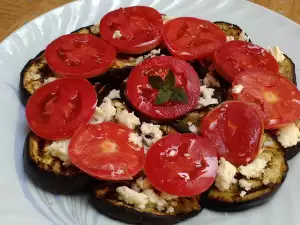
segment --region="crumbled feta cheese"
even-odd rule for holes
[[[226,39],[227,42],[235,40],[236,39],[232,36],[227,36]]]
[[[276,59],[276,61],[279,63],[284,61],[285,59],[285,57],[283,53],[278,46],[275,46],[271,48],[270,47],[266,50]]]
[[[45,148],[46,152],[47,152],[52,156],[58,158],[63,161],[65,162],[69,162],[70,161],[68,153],[68,147],[70,140],[71,139],[65,139],[67,140],[62,140],[54,141],[48,146]]]
[[[148,179],[149,178],[145,178],[141,177],[137,179],[136,182],[137,185],[140,189],[145,190],[151,188],[152,186]]]
[[[120,90],[113,89],[113,91],[112,89],[107,97],[111,99],[121,99],[120,94]]]
[[[240,33],[239,40],[244,41],[249,41],[250,38],[248,37],[244,31],[243,31]]]
[[[240,196],[243,197],[248,193],[245,191],[241,191]]]
[[[142,56],[138,56],[140,57],[136,58],[136,62],[134,63],[138,64],[141,63],[144,59],[144,57]]]
[[[133,205],[138,208],[142,210],[144,210],[149,201],[148,202],[148,197],[147,195],[143,193],[139,193],[131,189],[126,186],[122,186],[117,188],[116,189],[116,190],[118,194],[118,199],[124,201],[128,204]]]
[[[159,125],[155,125],[151,123],[142,123],[141,128],[140,128],[143,138],[143,139],[147,146],[150,146],[157,141],[162,138],[163,134],[161,130]]]
[[[123,110],[123,111],[117,113],[115,118],[118,122],[119,123],[127,126],[128,128],[133,129],[137,126],[140,125],[140,119],[134,115],[134,112],[129,113],[127,110]]]
[[[240,179],[239,182],[239,186],[247,191],[251,190],[252,186],[252,184],[245,179]]]
[[[111,99],[107,97],[105,97],[102,103],[99,107],[96,107],[96,109],[92,118],[90,121],[91,124],[97,124],[101,123],[105,121],[109,121],[113,120],[114,116],[116,115],[117,111],[113,104],[112,103]]]
[[[300,132],[299,128],[294,124],[296,123],[292,123],[286,126],[285,126],[278,130],[278,140],[284,148],[290,147],[296,145],[300,140]]]
[[[174,213],[175,211],[174,207],[173,206],[169,206],[167,209],[166,213]]]
[[[232,93],[238,94],[241,93],[241,92],[244,88],[244,86],[240,84],[233,86],[232,91]]]
[[[120,39],[122,36],[121,32],[119,31],[121,30],[115,30],[112,37],[114,39]]]
[[[261,177],[261,176],[265,171],[264,169],[267,165],[267,161],[264,159],[258,157],[251,163],[245,166],[240,166],[239,169],[240,173],[246,177],[248,179],[253,178],[257,178]]]
[[[198,133],[198,129],[195,125],[191,124],[193,125],[189,126],[189,131],[193,133]]]
[[[144,56],[139,56],[136,60],[136,64],[138,64],[145,60],[146,59],[151,58],[157,56],[161,54],[161,50],[160,48],[158,49],[152,49],[149,54],[143,55]]]
[[[54,77],[50,77],[44,80],[44,84],[46,84],[54,81],[58,78]]]
[[[205,87],[220,87],[220,84],[218,80],[216,80],[216,79],[211,73],[207,73],[204,79],[203,80],[203,84],[207,86]]]
[[[168,204],[167,204],[166,200],[163,199],[159,196],[151,189],[146,189],[148,190],[144,190],[143,192],[148,198],[149,204],[153,204],[157,209],[158,211],[162,211],[166,208]]]
[[[143,146],[143,137],[136,133],[133,132],[129,134],[129,136],[128,141],[136,145],[140,148],[144,147]]]
[[[218,99],[214,98],[213,99],[214,91],[216,91],[212,88],[207,88],[206,85],[202,85],[200,88],[201,96],[198,102],[199,106],[197,108],[205,107],[209,105],[216,104],[218,104]]]
[[[236,179],[234,178],[237,172],[237,171],[236,167],[222,157],[221,156],[219,166],[217,170],[217,174],[215,182],[215,186],[221,191],[226,191],[230,189],[231,184],[236,183]]]

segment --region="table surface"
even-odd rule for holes
[[[26,22],[31,20],[36,17],[52,9],[64,4],[73,1],[71,0],[0,0],[0,42],[7,36],[18,28],[25,24]],[[300,0],[250,0],[253,2],[259,4],[275,11],[282,14],[300,24]]]

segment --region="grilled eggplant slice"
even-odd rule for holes
[[[235,40],[239,40],[240,36],[243,31],[240,27],[234,24],[233,24],[226,22],[221,21],[218,21],[214,22],[217,26],[225,32],[227,36],[231,36],[234,37]],[[245,35],[249,38],[248,41],[248,42],[252,42],[251,41],[248,35],[245,32]]]
[[[30,96],[39,88],[43,85],[48,78],[55,78],[55,74],[53,72],[49,67],[45,59],[44,55],[44,51],[42,51],[34,58],[28,61],[24,68],[22,69],[20,79],[21,101],[25,106]],[[114,63],[109,70],[100,76],[89,79],[92,83],[98,82],[109,83],[116,83],[120,82],[126,78],[129,74],[131,70],[137,63],[137,58],[140,57],[136,55],[118,54],[117,55]],[[85,27],[81,28],[73,32],[74,33],[93,34],[91,35],[100,36],[99,29],[97,25],[92,25]],[[162,50],[160,54],[169,54],[166,50]],[[145,55],[149,54],[149,52],[142,54]]]
[[[81,171],[73,165],[67,165],[65,166],[61,160],[53,157],[45,151],[45,147],[49,145],[52,141],[47,141],[39,137],[32,133],[29,133],[25,141],[23,154],[24,170],[28,177],[35,183],[44,190],[52,193],[59,194],[72,194],[84,191],[89,189],[95,180],[91,177]]]
[[[118,195],[115,189],[120,186],[127,186],[130,188],[134,181],[128,181],[123,183],[103,183],[96,186],[93,191],[91,197],[91,204],[98,210],[102,213],[114,219],[122,221],[127,223],[145,225],[168,225],[175,224],[179,222],[192,217],[200,213],[202,209],[199,204],[199,196],[196,196],[188,198],[178,198],[171,201],[176,202],[174,206],[174,212],[170,213],[159,211],[153,207],[148,206],[143,210],[138,209],[131,205],[125,203],[125,202],[118,199]]]
[[[239,173],[236,175],[236,179],[245,179],[252,184],[252,188],[248,191],[244,197],[241,197],[241,192],[245,190],[240,187],[238,183],[232,184],[229,190],[224,192],[221,191],[214,186],[204,194],[201,197],[201,205],[205,208],[207,208],[218,211],[240,211],[264,204],[270,200],[272,196],[274,196],[279,189],[283,183],[287,174],[288,170],[288,165],[284,156],[282,149],[278,144],[276,140],[272,138],[272,136],[266,133],[264,135],[264,142],[262,150],[260,157],[265,159],[269,159],[265,172],[260,178],[254,179],[248,179],[244,177]]]

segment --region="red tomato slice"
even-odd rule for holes
[[[57,75],[65,77],[79,77],[88,78],[92,77],[97,76],[105,72],[110,68],[113,63],[116,56],[116,51],[114,47],[102,39],[90,34],[69,34],[60,37],[55,40],[48,45],[45,51],[45,56],[46,60],[50,67]]]
[[[174,119],[179,117],[194,109],[197,106],[200,94],[200,81],[196,72],[187,62],[170,56],[160,56],[148,59],[136,66],[131,72],[127,82],[126,94],[128,99],[133,106],[142,113],[155,120],[165,120]],[[188,98],[188,104],[177,102],[169,101],[161,105],[154,104],[158,93],[158,90],[151,87],[148,81],[148,75],[153,75],[160,76],[164,79],[170,69],[174,73],[176,80],[176,85],[184,88]]]
[[[263,123],[260,116],[253,106],[247,103],[239,101],[227,101],[209,112],[204,118],[201,124],[201,133],[210,139],[214,146],[219,149],[219,156],[223,157],[236,166],[246,165],[252,162],[257,156],[261,146],[261,140],[264,130]]]
[[[30,98],[26,106],[26,116],[30,127],[34,133],[43,138],[50,140],[56,140],[70,138],[81,124],[88,122],[95,110],[97,101],[97,96],[94,87],[86,80],[79,78],[61,78],[45,85],[38,89]]]
[[[146,157],[145,165],[144,169],[147,176],[153,186],[159,190],[173,195],[182,196],[193,196],[201,193],[207,190],[213,183],[215,179],[218,163],[215,150],[208,139],[192,134],[171,134],[161,139],[152,145],[148,151]]]
[[[213,61],[215,68],[220,75],[224,77],[227,81],[232,82],[239,73],[243,71],[248,70],[256,69],[277,72],[279,71],[279,67],[277,62],[273,56],[264,49],[259,46],[253,44],[249,42],[241,41],[230,41],[225,44],[214,53]]]
[[[185,60],[203,59],[212,56],[213,52],[226,42],[226,34],[216,25],[208,21],[190,17],[182,17],[180,18],[176,18],[170,21],[164,25],[163,34],[164,41],[167,47],[171,54]]]
[[[111,180],[126,180],[131,179],[143,168],[145,155],[143,150],[128,142],[128,138],[132,130],[124,126],[110,122],[105,122],[98,124],[85,124],[80,127],[73,136],[68,147],[69,156],[73,164],[90,175],[100,179]]]
[[[112,44],[117,48],[119,52],[123,53],[136,54],[140,54],[148,51],[154,48],[159,45],[162,40],[162,28],[163,26],[162,17],[158,11],[153,8],[144,6],[134,6],[132,7],[122,8],[112,11],[108,13],[101,19],[100,24],[100,32],[103,38]],[[119,32],[119,36],[115,36],[115,32]]]
[[[239,74],[232,84],[233,86],[239,84],[244,86],[243,90],[238,94],[232,93],[234,99],[240,100],[252,103],[256,103],[257,108],[262,116],[264,123],[265,129],[272,129],[279,128],[288,123],[294,122],[300,118],[300,93],[295,85],[286,78],[278,74],[272,72],[258,71],[246,71]]]

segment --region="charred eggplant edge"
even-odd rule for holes
[[[56,174],[53,172],[46,171],[39,168],[31,157],[30,154],[30,147],[29,143],[30,139],[33,134],[31,131],[27,136],[24,143],[23,154],[23,163],[24,171],[29,178],[38,186],[44,190],[56,194],[73,194],[82,192],[87,190],[91,187],[95,180],[91,177],[84,173],[71,176],[64,176]]]

